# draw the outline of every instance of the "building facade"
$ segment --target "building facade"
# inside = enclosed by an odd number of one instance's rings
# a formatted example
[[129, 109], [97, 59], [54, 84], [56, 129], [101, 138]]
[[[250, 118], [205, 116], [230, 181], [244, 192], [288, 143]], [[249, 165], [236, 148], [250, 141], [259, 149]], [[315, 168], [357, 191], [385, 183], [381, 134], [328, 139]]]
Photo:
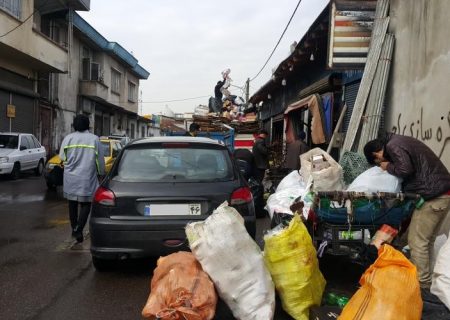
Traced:
[[[68, 72], [68, 65], [69, 51], [65, 41], [54, 33], [53, 38], [42, 32], [39, 13], [52, 14], [65, 10], [89, 10], [90, 0], [50, 0], [46, 1], [40, 0], [9, 0], [0, 2], [0, 131], [10, 131], [34, 133], [45, 146], [50, 148], [50, 139], [52, 122], [48, 107], [40, 104], [40, 77], [45, 74], [52, 74], [56, 77]], [[14, 111], [8, 114], [6, 110]], [[48, 80], [45, 86], [49, 86]]]
[[[91, 131], [97, 135], [126, 134], [132, 139], [148, 135], [149, 120], [138, 115], [139, 93], [139, 81], [148, 78], [149, 72], [139, 65], [138, 60], [118, 43], [107, 40], [78, 14], [77, 10], [89, 11], [90, 0], [27, 0], [0, 1], [0, 30], [7, 30], [4, 34], [0, 34], [0, 105], [3, 110], [0, 114], [0, 131], [14, 131], [34, 133], [51, 154], [57, 150], [64, 136], [72, 131], [72, 120], [76, 114], [83, 113], [89, 116], [91, 121]], [[6, 108], [15, 108], [15, 118], [7, 117]]]

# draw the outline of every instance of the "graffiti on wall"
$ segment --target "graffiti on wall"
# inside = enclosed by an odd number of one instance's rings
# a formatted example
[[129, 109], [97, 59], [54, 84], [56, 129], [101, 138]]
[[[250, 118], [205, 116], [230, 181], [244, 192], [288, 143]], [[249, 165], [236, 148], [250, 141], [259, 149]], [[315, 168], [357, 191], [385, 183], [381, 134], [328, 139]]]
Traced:
[[[406, 135], [413, 137], [422, 141], [426, 143], [428, 141], [430, 142], [435, 141], [439, 146], [437, 155], [441, 158], [447, 146], [450, 145], [450, 110], [447, 115], [443, 115], [439, 117], [439, 122], [435, 123], [431, 126], [427, 125], [423, 122], [423, 108], [421, 108], [420, 113], [420, 117], [416, 120], [411, 122], [405, 123], [402, 120], [402, 113], [398, 113], [397, 122], [392, 128], [392, 132], [397, 134]], [[444, 130], [449, 133], [444, 134]], [[445, 130], [446, 128], [449, 130]]]

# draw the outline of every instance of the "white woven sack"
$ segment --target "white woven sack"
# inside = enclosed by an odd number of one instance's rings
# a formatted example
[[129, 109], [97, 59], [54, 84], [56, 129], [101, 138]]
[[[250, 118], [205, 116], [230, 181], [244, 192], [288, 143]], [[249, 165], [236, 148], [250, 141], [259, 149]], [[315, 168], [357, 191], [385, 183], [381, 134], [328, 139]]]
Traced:
[[[300, 156], [301, 166], [300, 172], [304, 180], [307, 181], [311, 178], [313, 182], [313, 191], [338, 191], [343, 190], [344, 186], [343, 179], [343, 169], [328, 153], [323, 150], [319, 148], [314, 148]], [[312, 170], [312, 164], [311, 159], [313, 155], [321, 155], [327, 160], [330, 165], [330, 167], [314, 172]]]
[[347, 191], [368, 192], [389, 192], [396, 193], [401, 192], [401, 186], [402, 180], [399, 178], [378, 167], [372, 167], [362, 173], [351, 183], [347, 189]]
[[243, 320], [269, 320], [273, 319], [275, 307], [275, 295], [274, 286], [270, 274], [266, 268], [261, 250], [246, 231], [242, 216], [225, 202], [214, 211], [212, 215], [202, 222], [191, 223], [186, 226], [186, 233], [192, 251], [195, 256], [214, 283], [219, 295], [229, 307], [236, 319]]
[[432, 277], [431, 293], [435, 295], [450, 309], [450, 234], [445, 244], [443, 245], [438, 254]]

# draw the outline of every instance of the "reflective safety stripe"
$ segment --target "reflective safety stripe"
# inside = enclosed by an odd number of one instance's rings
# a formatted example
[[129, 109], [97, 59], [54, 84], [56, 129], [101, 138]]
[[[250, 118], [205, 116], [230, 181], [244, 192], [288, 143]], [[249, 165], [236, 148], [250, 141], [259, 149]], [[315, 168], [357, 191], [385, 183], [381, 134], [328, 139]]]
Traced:
[[[94, 149], [95, 150], [95, 146], [89, 145], [85, 145], [82, 144], [78, 145], [69, 145], [64, 147], [64, 153], [65, 159], [63, 159], [64, 164], [65, 163], [67, 158], [67, 154], [66, 153], [67, 149], [82, 148]], [[99, 152], [95, 151], [96, 159], [96, 162], [97, 172], [100, 173], [99, 163], [98, 160], [98, 153]]]

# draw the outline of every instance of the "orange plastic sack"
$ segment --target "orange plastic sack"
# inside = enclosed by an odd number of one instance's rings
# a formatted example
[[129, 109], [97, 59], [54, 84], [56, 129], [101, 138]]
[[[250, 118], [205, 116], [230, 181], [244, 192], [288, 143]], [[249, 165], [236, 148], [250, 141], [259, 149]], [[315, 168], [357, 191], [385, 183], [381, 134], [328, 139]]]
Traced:
[[217, 295], [213, 284], [208, 275], [203, 271], [201, 266], [191, 252], [178, 252], [167, 256], [159, 258], [151, 282], [151, 292], [146, 304], [142, 312], [143, 317], [147, 319], [176, 320], [209, 320], [214, 318], [217, 301]]
[[400, 252], [388, 245], [383, 245], [379, 250], [377, 259], [365, 272], [360, 280], [361, 287], [353, 296], [343, 310], [338, 319], [343, 320], [417, 320], [421, 320], [423, 302], [422, 301], [416, 267]]

